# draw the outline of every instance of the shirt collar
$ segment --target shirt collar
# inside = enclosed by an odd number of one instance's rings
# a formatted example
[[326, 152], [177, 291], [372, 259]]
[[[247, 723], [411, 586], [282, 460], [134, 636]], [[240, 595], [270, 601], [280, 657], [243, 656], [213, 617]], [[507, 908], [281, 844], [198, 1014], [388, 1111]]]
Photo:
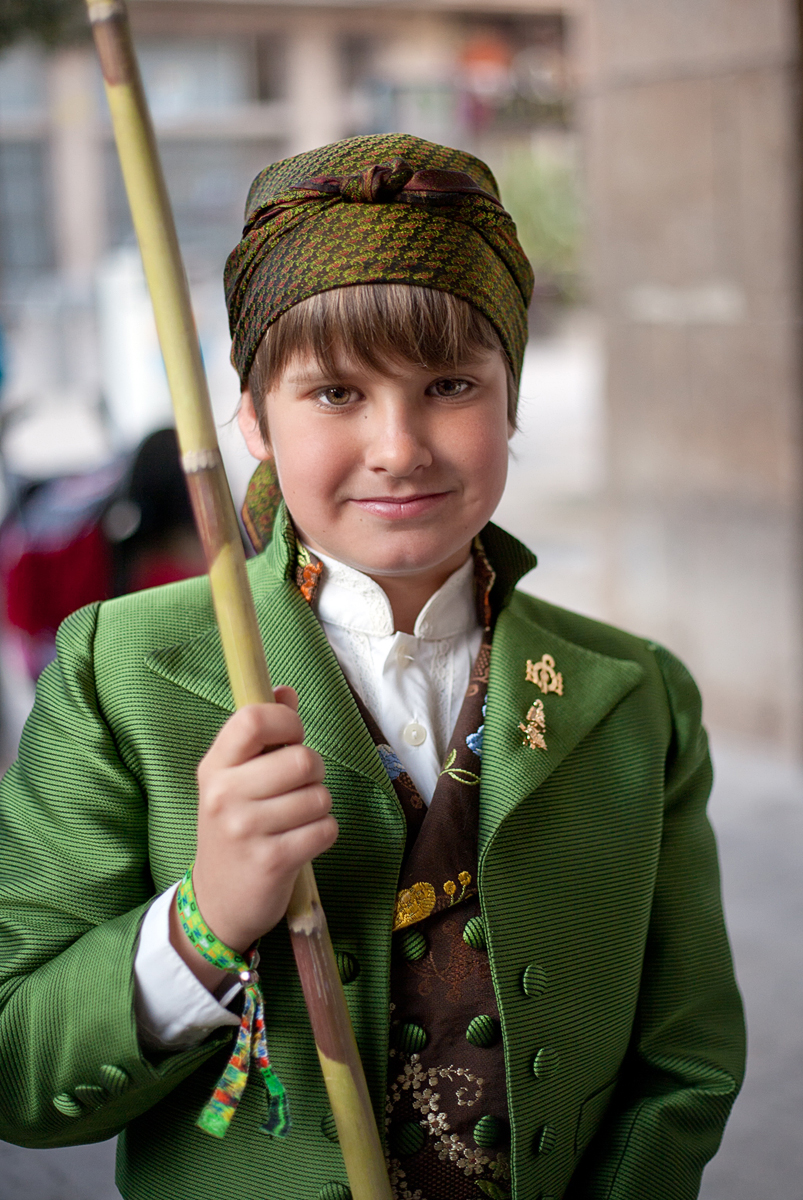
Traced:
[[[480, 533], [483, 550], [493, 568], [493, 581], [490, 592], [490, 608], [495, 616], [510, 601], [517, 582], [537, 565], [536, 556], [520, 542], [505, 531], [489, 522]], [[266, 579], [278, 582], [288, 579], [301, 587], [304, 579], [299, 582], [298, 545], [294, 529], [283, 501], [279, 505], [272, 539], [264, 551]], [[309, 562], [309, 579], [305, 598], [312, 601], [314, 590], [314, 563]], [[305, 550], [308, 560], [313, 557]]]
[[[312, 605], [321, 621], [375, 637], [393, 636], [395, 629], [390, 601], [382, 588], [368, 576], [326, 555], [315, 551], [315, 556], [323, 565], [323, 571]], [[475, 629], [478, 623], [474, 598], [474, 559], [470, 555], [468, 560], [449, 577], [424, 605], [415, 623], [414, 636], [427, 640], [437, 640], [456, 636]]]

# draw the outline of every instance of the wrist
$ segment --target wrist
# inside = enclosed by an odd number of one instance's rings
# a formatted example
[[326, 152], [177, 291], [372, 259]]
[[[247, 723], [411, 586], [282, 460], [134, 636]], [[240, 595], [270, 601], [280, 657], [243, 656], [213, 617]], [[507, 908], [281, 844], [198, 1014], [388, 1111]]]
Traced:
[[170, 943], [198, 980], [215, 996], [230, 977], [230, 973], [216, 967], [204, 959], [196, 950], [183, 930], [178, 912], [177, 901], [174, 897], [170, 907], [169, 922], [169, 933]]

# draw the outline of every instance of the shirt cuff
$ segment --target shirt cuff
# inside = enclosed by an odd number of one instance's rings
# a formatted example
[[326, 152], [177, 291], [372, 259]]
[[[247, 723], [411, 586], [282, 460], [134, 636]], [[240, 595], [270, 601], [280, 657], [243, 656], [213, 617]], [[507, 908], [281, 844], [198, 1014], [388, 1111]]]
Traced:
[[169, 925], [170, 909], [179, 884], [175, 884], [152, 903], [142, 923], [134, 965], [136, 1019], [141, 1040], [151, 1046], [160, 1049], [194, 1046], [220, 1026], [239, 1026], [240, 1018], [226, 1007], [240, 991], [242, 986], [236, 979], [227, 988], [225, 980], [220, 1003], [196, 977], [170, 942]]

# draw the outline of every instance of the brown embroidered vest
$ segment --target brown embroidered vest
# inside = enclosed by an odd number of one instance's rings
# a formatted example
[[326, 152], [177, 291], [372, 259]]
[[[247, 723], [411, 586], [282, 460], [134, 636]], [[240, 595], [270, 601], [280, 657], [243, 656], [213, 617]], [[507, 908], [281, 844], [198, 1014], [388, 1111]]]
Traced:
[[[501, 1200], [510, 1196], [509, 1132], [504, 1063], [498, 1008], [493, 990], [477, 887], [478, 808], [484, 714], [491, 651], [492, 619], [489, 596], [495, 577], [477, 538], [474, 546], [475, 590], [484, 636], [431, 803], [427, 809], [413, 782], [356, 692], [355, 698], [395, 790], [407, 821], [407, 840], [395, 910], [391, 974], [391, 1020], [386, 1125], [390, 1176], [395, 1200]], [[306, 600], [314, 600], [322, 565], [299, 544], [295, 579]]]

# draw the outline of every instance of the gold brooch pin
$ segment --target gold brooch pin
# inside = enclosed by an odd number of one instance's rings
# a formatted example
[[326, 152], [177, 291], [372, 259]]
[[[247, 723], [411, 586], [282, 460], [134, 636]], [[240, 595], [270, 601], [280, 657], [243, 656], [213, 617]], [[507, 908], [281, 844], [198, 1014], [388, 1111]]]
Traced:
[[563, 695], [563, 678], [561, 673], [555, 671], [555, 659], [550, 655], [545, 653], [539, 662], [534, 663], [530, 660], [527, 661], [526, 672], [526, 680], [535, 684], [544, 695], [552, 691], [558, 695]]
[[546, 726], [543, 702], [538, 698], [528, 711], [526, 719], [527, 723], [520, 723], [518, 727], [525, 735], [523, 743], [533, 749], [539, 749], [548, 750], [544, 735]]

